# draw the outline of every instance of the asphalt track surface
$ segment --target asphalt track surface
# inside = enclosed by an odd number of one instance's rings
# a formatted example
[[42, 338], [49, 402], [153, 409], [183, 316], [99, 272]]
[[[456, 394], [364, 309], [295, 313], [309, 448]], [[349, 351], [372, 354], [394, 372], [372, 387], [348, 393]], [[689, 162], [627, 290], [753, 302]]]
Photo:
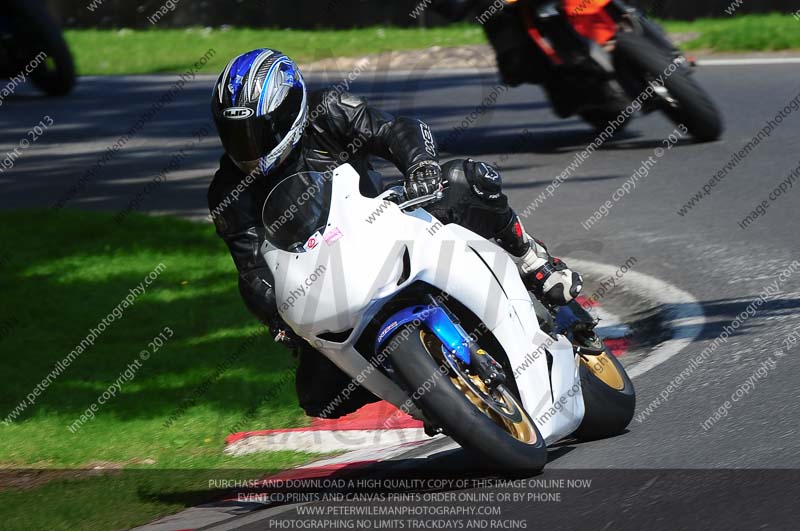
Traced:
[[[624, 133], [586, 160], [526, 221], [529, 231], [550, 244], [553, 253], [614, 265], [636, 256], [635, 270], [666, 281], [695, 296], [708, 324], [686, 349], [637, 379], [638, 415], [709, 345], [772, 283], [778, 287], [747, 319], [739, 319], [734, 334], [667, 394], [668, 399], [631, 424], [629, 433], [607, 440], [554, 449], [547, 469], [800, 469], [800, 393], [797, 383], [799, 349], [786, 340], [800, 325], [800, 269], [779, 281], [779, 274], [800, 257], [797, 229], [800, 193], [798, 180], [744, 231], [738, 224], [800, 164], [800, 112], [792, 112], [762, 143], [684, 217], [677, 211], [800, 91], [796, 64], [714, 66], [701, 69], [696, 76], [717, 99], [728, 125], [723, 141], [697, 145], [685, 140], [663, 154], [631, 193], [613, 205], [608, 215], [587, 231], [582, 225], [660, 146], [675, 127], [658, 114], [640, 118]], [[175, 75], [83, 79], [71, 98], [50, 101], [24, 89], [5, 101], [0, 113], [0, 155], [12, 151], [31, 128], [49, 115], [55, 123], [16, 160], [14, 168], [0, 173], [0, 208], [51, 207], [175, 81]], [[179, 168], [142, 201], [141, 210], [199, 218], [207, 215], [205, 193], [221, 149], [214, 136], [193, 143], [191, 132], [211, 123], [208, 111], [211, 77], [196, 78], [88, 181], [67, 207], [116, 211], [126, 206], [181, 148], [188, 151]], [[494, 105], [445, 149], [446, 157], [471, 157], [497, 163], [513, 206], [522, 212], [595, 136], [581, 121], [555, 118], [538, 87], [522, 87], [502, 92]], [[497, 83], [492, 73], [438, 75], [420, 72], [409, 75], [362, 75], [351, 88], [387, 111], [424, 117], [442, 141], [490, 95]], [[705, 430], [701, 425], [728, 401], [727, 416]], [[314, 86], [341, 81], [338, 74], [312, 78]], [[462, 471], [470, 463], [455, 456], [454, 467]]]

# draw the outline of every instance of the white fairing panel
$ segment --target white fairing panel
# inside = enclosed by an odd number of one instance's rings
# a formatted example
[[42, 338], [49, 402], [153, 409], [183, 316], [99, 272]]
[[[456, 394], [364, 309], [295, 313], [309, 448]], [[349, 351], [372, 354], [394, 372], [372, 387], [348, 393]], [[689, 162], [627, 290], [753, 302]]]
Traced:
[[[353, 347], [353, 342], [382, 305], [400, 290], [418, 280], [434, 286], [458, 300], [482, 320], [487, 329], [469, 332], [494, 334], [508, 355], [524, 405], [548, 444], [567, 436], [578, 427], [584, 413], [576, 357], [569, 341], [561, 336], [557, 341], [541, 331], [529, 296], [512, 261], [499, 247], [458, 225], [443, 225], [422, 209], [405, 214], [394, 203], [363, 197], [359, 192], [359, 175], [347, 164], [334, 172], [330, 215], [325, 229], [308, 242], [304, 253], [291, 253], [269, 248], [264, 251], [267, 262], [275, 276], [279, 312], [293, 330], [313, 344], [341, 368], [361, 381], [368, 389], [398, 406], [408, 399], [407, 395], [388, 378], [374, 369]], [[341, 343], [322, 340], [320, 334], [352, 330], [351, 338]], [[410, 256], [410, 275], [399, 285], [405, 252]], [[548, 369], [546, 350], [552, 355], [552, 375]]]
[[[439, 256], [437, 269], [419, 267], [418, 278], [450, 294], [481, 318], [503, 347], [509, 359], [523, 403], [548, 444], [556, 441], [573, 432], [583, 419], [584, 409], [578, 374], [577, 360], [570, 342], [564, 337], [555, 340], [540, 330], [530, 296], [522, 282], [515, 264], [501, 248], [459, 225], [446, 225], [436, 233], [436, 238], [424, 239], [411, 256], [429, 262], [431, 257]], [[552, 376], [548, 373], [547, 352], [553, 356]]]

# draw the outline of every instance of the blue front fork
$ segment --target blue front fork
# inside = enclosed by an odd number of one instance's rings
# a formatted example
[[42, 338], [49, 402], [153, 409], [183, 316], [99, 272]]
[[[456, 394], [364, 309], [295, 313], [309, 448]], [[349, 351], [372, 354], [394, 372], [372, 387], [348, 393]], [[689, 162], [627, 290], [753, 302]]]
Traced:
[[398, 329], [407, 324], [414, 322], [425, 325], [427, 329], [434, 333], [450, 353], [467, 365], [471, 362], [470, 348], [473, 342], [455, 318], [431, 296], [431, 303], [425, 306], [419, 305], [404, 309], [391, 316], [381, 327], [375, 342], [375, 352], [379, 352], [381, 348], [390, 336], [392, 331]]

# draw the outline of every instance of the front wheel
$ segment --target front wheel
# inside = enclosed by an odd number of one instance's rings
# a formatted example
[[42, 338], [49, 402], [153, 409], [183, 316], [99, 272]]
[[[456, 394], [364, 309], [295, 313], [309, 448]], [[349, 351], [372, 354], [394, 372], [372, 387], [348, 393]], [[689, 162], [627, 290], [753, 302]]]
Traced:
[[425, 328], [412, 324], [397, 330], [394, 339], [387, 342], [388, 346], [386, 351], [397, 374], [426, 418], [438, 426], [463, 447], [477, 452], [505, 473], [528, 475], [539, 473], [547, 462], [547, 451], [545, 443], [537, 428], [514, 394], [502, 384], [491, 392], [476, 375], [469, 375], [466, 371], [454, 369], [440, 340]]
[[663, 80], [659, 89], [662, 93], [657, 96], [663, 101], [662, 110], [675, 124], [683, 124], [697, 141], [704, 142], [717, 140], [723, 132], [723, 122], [721, 114], [709, 95], [693, 78], [689, 69], [683, 65], [672, 65], [675, 61], [672, 55], [643, 36], [632, 32], [623, 32], [617, 36], [614, 54], [615, 67], [623, 82], [629, 89], [631, 97], [637, 97], [652, 83]]
[[579, 427], [573, 435], [578, 439], [588, 441], [610, 437], [623, 433], [633, 417], [636, 402], [634, 387], [624, 368], [606, 346], [603, 351], [597, 355], [581, 354], [579, 370], [585, 410], [585, 415]]

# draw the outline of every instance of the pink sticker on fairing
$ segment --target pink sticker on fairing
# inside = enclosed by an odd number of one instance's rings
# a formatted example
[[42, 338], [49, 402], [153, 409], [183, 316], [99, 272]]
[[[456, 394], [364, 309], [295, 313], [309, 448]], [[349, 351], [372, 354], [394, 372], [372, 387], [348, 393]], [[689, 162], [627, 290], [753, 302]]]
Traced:
[[323, 237], [326, 243], [330, 245], [331, 244], [343, 237], [343, 235], [339, 228], [332, 228], [325, 233]]

